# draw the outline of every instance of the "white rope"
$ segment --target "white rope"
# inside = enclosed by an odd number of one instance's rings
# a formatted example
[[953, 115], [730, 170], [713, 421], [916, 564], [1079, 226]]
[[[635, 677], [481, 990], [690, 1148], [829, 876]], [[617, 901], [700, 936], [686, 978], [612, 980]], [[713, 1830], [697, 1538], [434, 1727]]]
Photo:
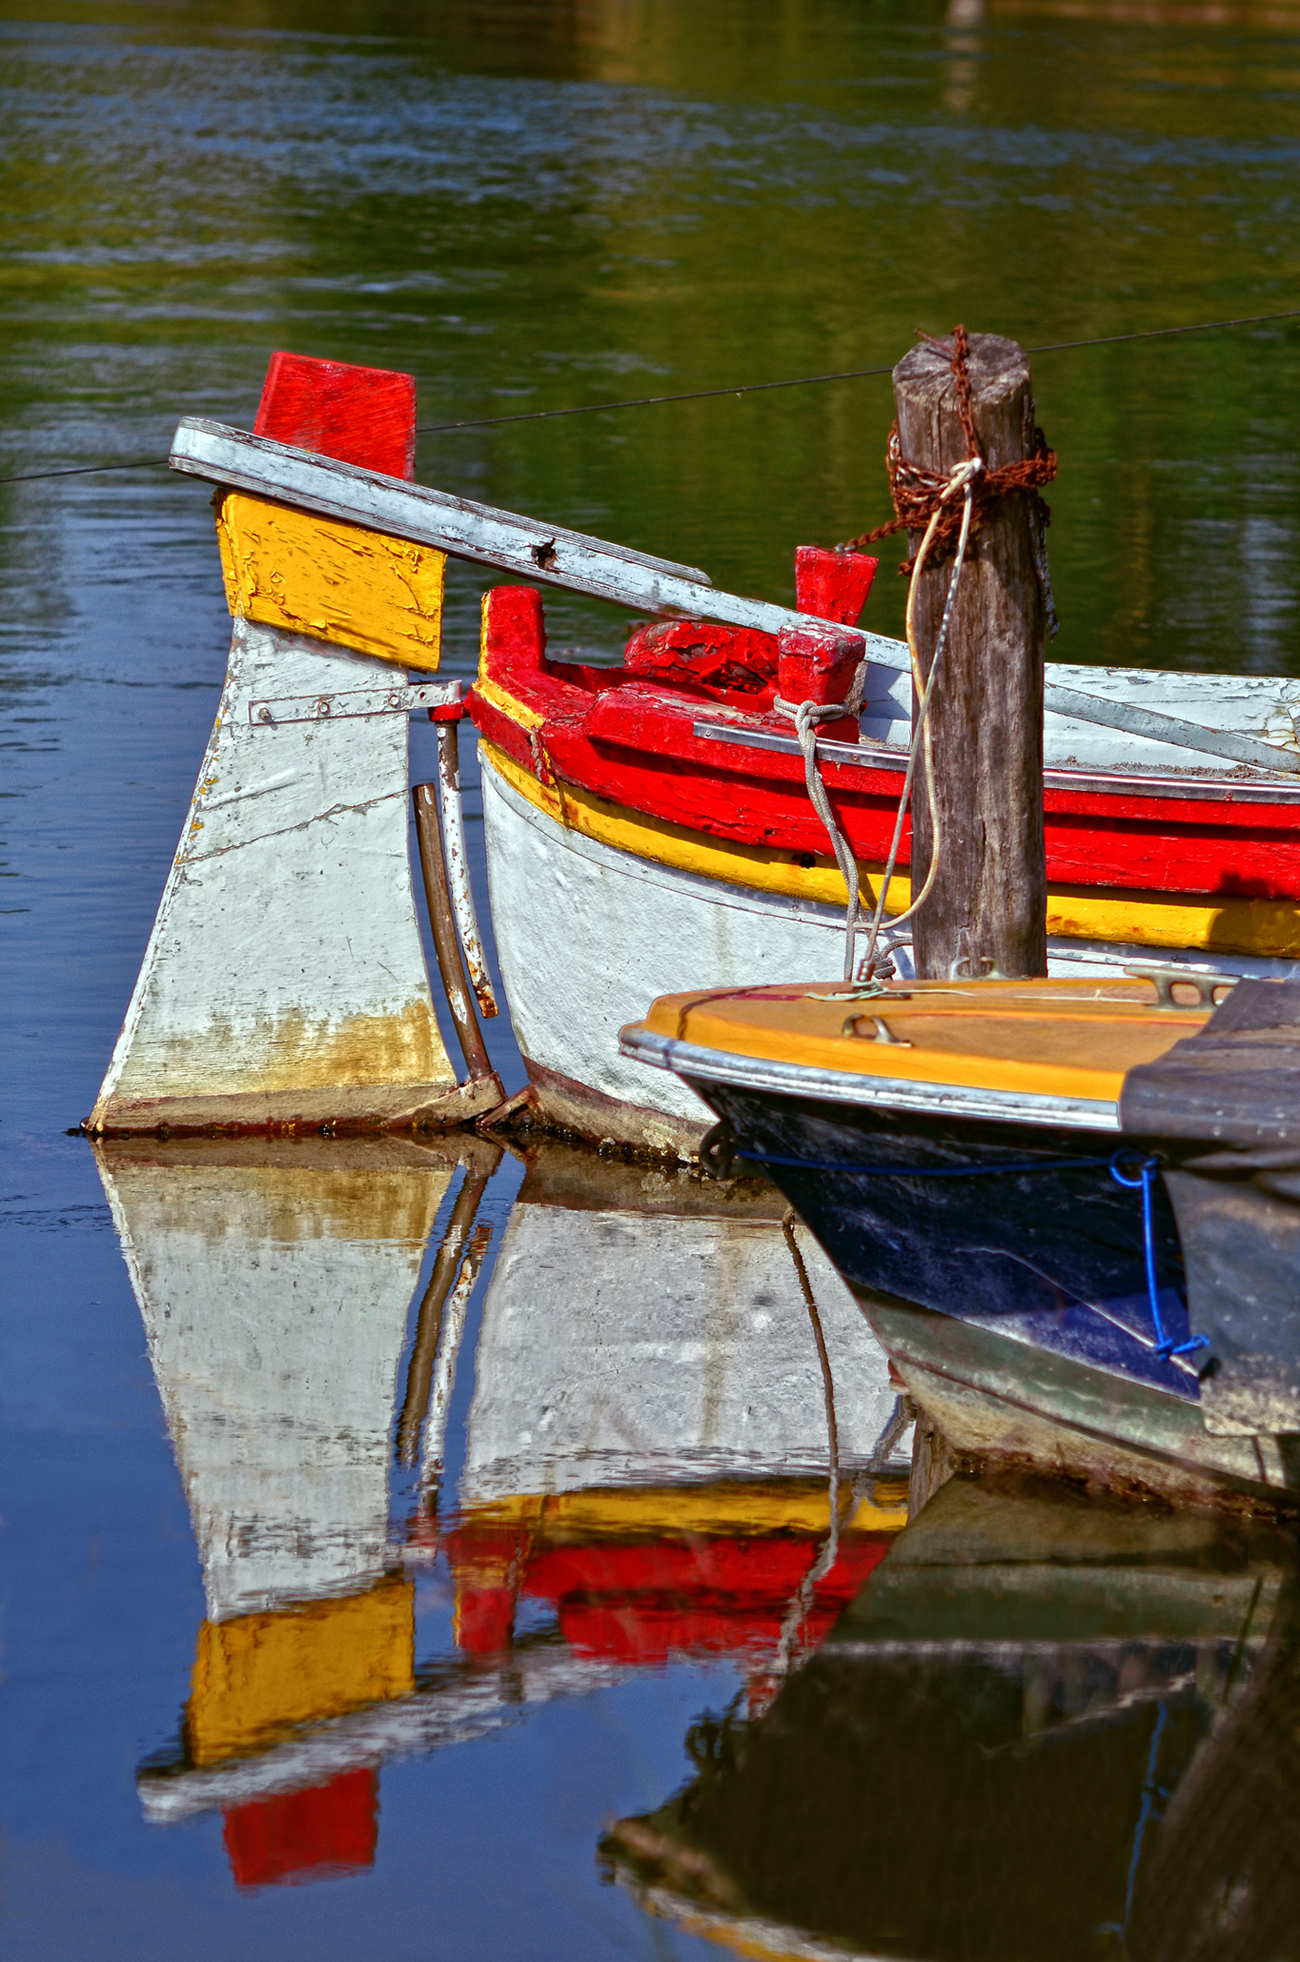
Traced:
[[927, 796], [931, 830], [930, 862], [921, 891], [892, 923], [891, 932], [915, 915], [933, 888], [939, 870], [942, 836], [941, 820], [935, 792], [929, 709], [946, 643], [958, 586], [965, 561], [972, 514], [972, 480], [984, 466], [980, 457], [966, 460], [954, 468], [940, 497], [941, 504], [960, 489], [965, 499], [955, 561], [928, 678], [922, 676], [915, 636], [915, 601], [920, 575], [936, 529], [940, 511], [933, 514], [913, 564], [906, 610], [906, 634], [918, 710], [890, 850], [882, 875], [878, 899], [861, 967], [869, 985], [875, 951], [899, 849], [919, 751], [924, 746]]
[[[908, 592], [906, 630], [918, 710], [893, 837], [863, 963], [863, 972], [869, 976], [890, 882], [895, 867], [919, 749], [924, 742], [931, 831], [931, 861], [922, 892], [894, 923], [895, 927], [913, 916], [933, 887], [939, 864], [941, 823], [934, 790], [928, 710], [947, 636], [958, 582], [964, 562], [972, 514], [971, 482], [984, 465], [978, 457], [955, 466], [939, 499], [940, 505], [959, 490], [964, 491], [964, 510], [956, 558], [928, 680], [921, 673], [914, 632], [914, 607], [919, 577], [938, 523], [939, 509], [933, 513], [914, 563]], [[808, 795], [830, 839], [834, 855], [847, 889], [843, 980], [852, 982], [860, 908], [860, 875], [857, 860], [832, 811], [816, 751], [816, 727], [820, 722], [861, 717], [869, 660], [863, 656], [844, 701], [820, 704], [807, 700], [796, 704], [776, 695], [772, 708], [793, 720], [802, 751]]]
[[856, 858], [834, 817], [822, 777], [816, 751], [816, 726], [819, 722], [860, 716], [867, 664], [865, 657], [856, 673], [848, 698], [843, 702], [819, 705], [807, 700], [794, 705], [777, 695], [772, 706], [793, 719], [803, 754], [806, 785], [810, 799], [831, 840], [833, 852], [848, 892], [845, 928], [846, 933], [844, 980], [852, 979], [856, 931], [860, 908], [860, 876]]
[[814, 1605], [816, 1589], [837, 1562], [841, 1529], [841, 1478], [833, 1377], [824, 1332], [807, 1268], [795, 1234], [796, 1214], [788, 1208], [782, 1220], [783, 1232], [794, 1263], [799, 1284], [812, 1325], [822, 1378], [827, 1427], [829, 1532], [792, 1598], [781, 1628], [772, 1673], [779, 1678], [791, 1672], [795, 1644]]

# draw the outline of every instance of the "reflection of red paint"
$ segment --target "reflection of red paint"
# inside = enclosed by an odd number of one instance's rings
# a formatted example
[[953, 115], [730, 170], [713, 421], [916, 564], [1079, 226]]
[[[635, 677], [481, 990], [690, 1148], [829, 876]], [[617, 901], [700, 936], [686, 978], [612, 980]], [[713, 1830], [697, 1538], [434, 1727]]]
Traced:
[[[807, 1536], [785, 1535], [666, 1541], [599, 1542], [542, 1547], [529, 1559], [520, 1534], [470, 1528], [450, 1533], [446, 1545], [457, 1579], [457, 1639], [462, 1648], [479, 1654], [508, 1647], [516, 1599], [545, 1600], [556, 1607], [561, 1633], [577, 1653], [614, 1660], [661, 1663], [674, 1653], [718, 1653], [776, 1644], [790, 1602], [816, 1556], [820, 1542]], [[818, 1642], [893, 1542], [893, 1534], [847, 1533], [834, 1568], [817, 1588], [815, 1605], [805, 1624], [804, 1640]], [[518, 1575], [517, 1587], [502, 1584], [513, 1571]]]
[[246, 1803], [225, 1813], [224, 1838], [234, 1880], [240, 1888], [298, 1884], [345, 1875], [374, 1865], [378, 1823], [378, 1773], [372, 1768], [344, 1772], [324, 1785]]
[[496, 1653], [509, 1646], [515, 1613], [516, 1596], [512, 1587], [470, 1587], [457, 1589], [454, 1634], [455, 1642], [464, 1651], [471, 1654]]

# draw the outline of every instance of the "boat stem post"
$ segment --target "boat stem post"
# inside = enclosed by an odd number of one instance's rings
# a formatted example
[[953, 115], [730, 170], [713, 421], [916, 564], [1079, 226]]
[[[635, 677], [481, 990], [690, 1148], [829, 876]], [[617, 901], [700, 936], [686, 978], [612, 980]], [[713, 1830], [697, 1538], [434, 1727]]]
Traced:
[[[961, 578], [929, 714], [940, 846], [936, 882], [917, 915], [914, 930], [916, 974], [925, 979], [1046, 974], [1046, 875], [1042, 797], [1044, 648], [1047, 609], [1041, 503], [1031, 496], [1008, 493], [981, 513]], [[934, 473], [948, 473], [970, 454], [950, 345], [926, 341], [911, 351], [893, 370], [902, 457]], [[1033, 456], [1036, 438], [1029, 358], [1017, 344], [998, 335], [971, 335], [967, 365], [974, 436], [988, 472]], [[936, 553], [920, 571], [915, 598], [916, 644], [922, 675], [927, 678], [953, 571], [953, 556]], [[912, 883], [919, 892], [931, 859], [931, 812], [922, 757], [913, 797]], [[912, 555], [922, 543], [920, 532], [908, 532]]]
[[[450, 1010], [471, 1082], [495, 1078], [476, 1015], [458, 939], [439, 824], [437, 784], [426, 783], [413, 787], [416, 830], [426, 899], [437, 961]], [[504, 1101], [504, 1091], [498, 1082], [500, 1101]]]

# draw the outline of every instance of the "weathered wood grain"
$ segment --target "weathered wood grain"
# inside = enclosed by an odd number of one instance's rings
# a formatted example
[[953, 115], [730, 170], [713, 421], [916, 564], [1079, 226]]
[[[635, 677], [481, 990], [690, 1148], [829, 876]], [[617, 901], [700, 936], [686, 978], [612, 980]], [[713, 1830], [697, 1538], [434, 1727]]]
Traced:
[[[914, 937], [918, 974], [931, 978], [993, 972], [1015, 977], [1046, 973], [1047, 880], [1042, 798], [1045, 611], [1031, 537], [1029, 500], [1004, 498], [975, 535], [957, 593], [947, 645], [930, 708], [935, 801], [941, 834], [936, 884], [915, 918]], [[926, 341], [910, 352], [893, 370], [902, 455], [935, 472], [948, 472], [968, 455], [948, 352]], [[971, 336], [969, 365], [974, 421], [986, 464], [992, 470], [1027, 457], [1032, 447], [1034, 410], [1028, 359], [1016, 344], [996, 335]], [[954, 566], [951, 560], [923, 568], [916, 593], [916, 636], [922, 674], [927, 678]], [[921, 757], [913, 800], [913, 880], [918, 889], [931, 860], [930, 791]], [[909, 535], [913, 554], [921, 547], [920, 533]]]
[[435, 549], [235, 492], [222, 499], [216, 516], [227, 603], [231, 614], [402, 664], [403, 668], [432, 673], [439, 667], [445, 555]]

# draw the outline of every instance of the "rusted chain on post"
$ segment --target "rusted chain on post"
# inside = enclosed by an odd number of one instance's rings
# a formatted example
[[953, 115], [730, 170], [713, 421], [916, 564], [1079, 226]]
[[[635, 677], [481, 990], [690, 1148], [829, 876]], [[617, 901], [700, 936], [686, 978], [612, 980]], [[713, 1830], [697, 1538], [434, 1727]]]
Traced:
[[[971, 489], [970, 532], [976, 535], [1005, 496], [1029, 496], [1036, 562], [1046, 610], [1048, 632], [1054, 636], [1057, 625], [1047, 566], [1044, 535], [1051, 521], [1051, 510], [1041, 495], [1042, 486], [1056, 478], [1058, 454], [1047, 447], [1043, 430], [1035, 425], [1029, 455], [990, 469], [975, 427], [969, 369], [970, 342], [963, 324], [954, 326], [950, 345], [917, 329], [918, 336], [948, 359], [955, 379], [958, 412], [969, 458], [984, 465]], [[901, 530], [924, 532], [932, 520], [938, 518], [928, 542], [928, 562], [937, 566], [954, 553], [963, 515], [955, 504], [943, 502], [951, 475], [903, 455], [899, 421], [895, 419], [887, 442], [886, 463], [891, 499], [896, 514], [892, 520], [841, 545], [838, 549], [858, 551]], [[899, 575], [910, 577], [915, 568], [915, 554], [908, 554], [899, 565]]]

